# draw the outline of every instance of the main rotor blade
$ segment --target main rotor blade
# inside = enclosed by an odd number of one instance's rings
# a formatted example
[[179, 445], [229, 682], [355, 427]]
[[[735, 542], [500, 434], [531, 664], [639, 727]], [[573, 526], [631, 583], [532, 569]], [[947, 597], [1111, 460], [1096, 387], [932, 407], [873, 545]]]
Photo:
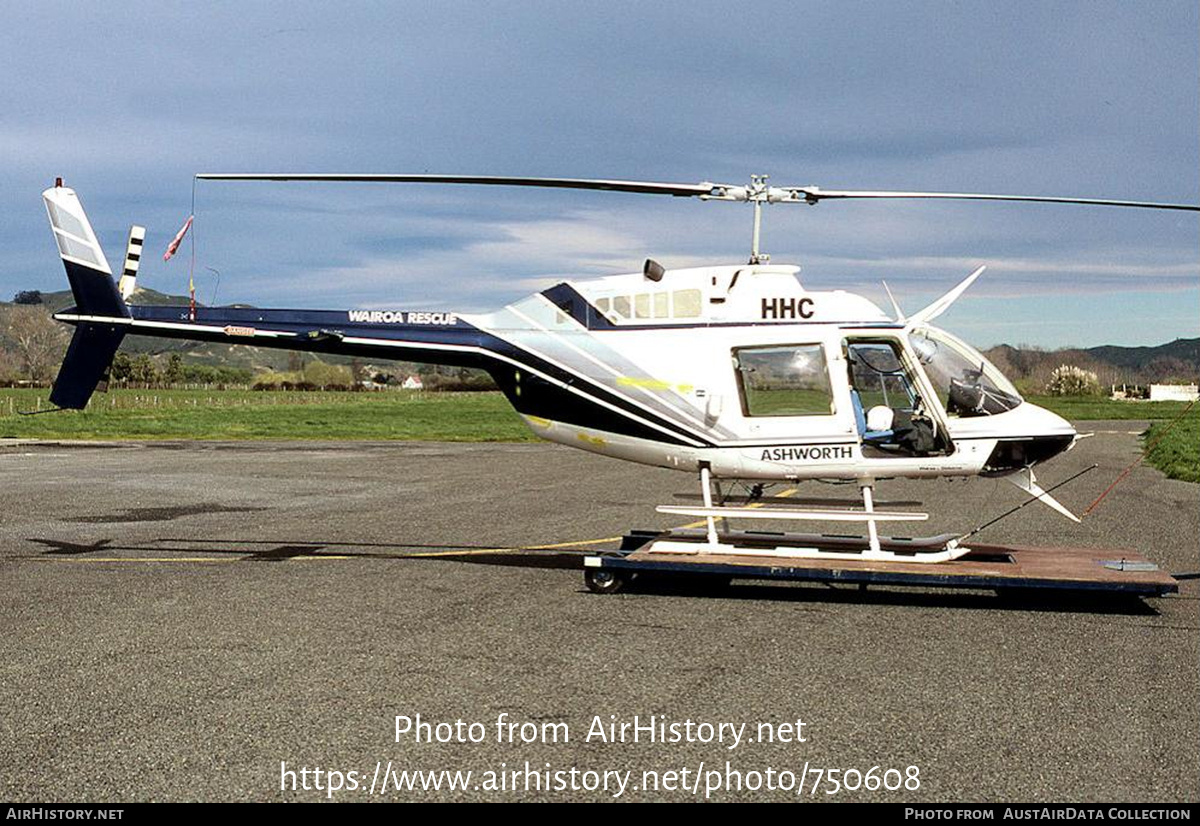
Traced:
[[780, 187], [800, 194], [809, 204], [828, 199], [872, 198], [877, 199], [943, 199], [1009, 201], [1099, 205], [1143, 208], [1200, 211], [1200, 205], [1119, 200], [1040, 196], [936, 192], [825, 190], [812, 186], [808, 187]]
[[711, 196], [735, 187], [705, 182], [694, 184], [594, 179], [548, 178], [424, 174], [321, 174], [299, 173], [198, 173], [196, 179], [234, 181], [366, 182], [371, 183], [436, 183], [602, 190], [636, 193], [669, 195], [679, 197]]
[[711, 200], [817, 204], [821, 200], [861, 198], [888, 199], [940, 199], [1014, 201], [1096, 205], [1200, 211], [1200, 205], [1100, 199], [969, 193], [890, 191], [824, 190], [816, 186], [794, 187], [767, 186], [761, 181], [745, 186], [708, 182], [694, 184], [622, 180], [425, 174], [321, 173], [199, 173], [194, 177], [203, 180], [240, 181], [270, 181], [458, 184], [596, 190], [692, 197]]

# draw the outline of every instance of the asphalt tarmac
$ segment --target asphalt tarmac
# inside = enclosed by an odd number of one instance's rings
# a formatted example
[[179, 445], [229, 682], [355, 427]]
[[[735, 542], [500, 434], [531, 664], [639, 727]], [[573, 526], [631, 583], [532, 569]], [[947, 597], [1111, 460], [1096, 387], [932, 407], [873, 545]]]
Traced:
[[[1200, 584], [1185, 579], [1178, 595], [1148, 600], [1012, 599], [974, 592], [734, 583], [729, 589], [593, 595], [582, 586], [579, 552], [613, 547], [624, 530], [678, 525], [653, 509], [695, 489], [692, 478], [544, 444], [212, 443], [39, 444], [0, 442], [0, 799], [21, 801], [264, 800], [609, 800], [837, 800], [1041, 802], [1194, 801], [1200, 796]], [[1131, 548], [1174, 574], [1200, 571], [1200, 486], [1170, 480], [1144, 465], [1133, 470], [1079, 527], [1035, 503], [986, 530], [981, 542]], [[1054, 493], [1078, 514], [1138, 456], [1140, 423], [1085, 423], [1096, 434], [1038, 472], [1046, 487], [1096, 462], [1100, 467]], [[1022, 493], [1002, 480], [883, 483], [880, 499], [920, 499], [931, 513], [930, 532], [966, 531], [1022, 502]], [[395, 789], [412, 770], [472, 772], [465, 789]], [[854, 490], [810, 484], [799, 495], [845, 496]], [[397, 716], [415, 724], [397, 738]]]

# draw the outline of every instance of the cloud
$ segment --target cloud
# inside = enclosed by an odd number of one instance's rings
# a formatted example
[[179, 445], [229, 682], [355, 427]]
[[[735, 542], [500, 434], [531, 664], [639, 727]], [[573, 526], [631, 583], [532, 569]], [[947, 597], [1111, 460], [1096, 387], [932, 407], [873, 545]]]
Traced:
[[582, 212], [550, 219], [518, 223], [494, 222], [486, 225], [483, 237], [454, 248], [434, 249], [427, 248], [403, 255], [367, 256], [351, 264], [320, 267], [295, 277], [273, 278], [255, 286], [261, 291], [303, 294], [305, 303], [323, 299], [369, 307], [402, 306], [417, 309], [451, 309], [464, 312], [484, 311], [566, 279], [600, 276], [628, 270], [644, 242], [639, 238], [597, 225], [592, 214]]
[[[752, 19], [723, 2], [506, 3], [210, 4], [200, 8], [142, 0], [100, 5], [49, 0], [13, 8], [0, 32], [0, 256], [0, 292], [64, 285], [36, 194], [59, 174], [78, 187], [111, 258], [117, 258], [130, 222], [147, 225], [149, 249], [162, 246], [191, 209], [191, 175], [197, 171], [435, 172], [740, 182], [765, 171], [775, 183], [813, 183], [830, 188], [942, 189], [1193, 201], [1200, 186], [1199, 19], [1195, 4], [1088, 3], [1088, 14], [1064, 14], [1061, 5], [758, 2]], [[211, 185], [197, 187], [197, 264], [222, 271], [222, 295], [266, 304], [433, 299], [447, 306], [493, 306], [551, 279], [636, 271], [646, 255], [672, 266], [743, 261], [748, 253], [751, 212], [744, 207], [598, 193]], [[847, 204], [768, 210], [763, 244], [777, 262], [798, 261], [814, 288], [865, 287], [884, 277], [910, 295], [958, 279], [977, 261], [993, 264], [979, 291], [1152, 291], [1168, 309], [1196, 270], [1196, 220], [1030, 208]], [[187, 282], [184, 263], [158, 266], [146, 261], [145, 281], [177, 292]]]

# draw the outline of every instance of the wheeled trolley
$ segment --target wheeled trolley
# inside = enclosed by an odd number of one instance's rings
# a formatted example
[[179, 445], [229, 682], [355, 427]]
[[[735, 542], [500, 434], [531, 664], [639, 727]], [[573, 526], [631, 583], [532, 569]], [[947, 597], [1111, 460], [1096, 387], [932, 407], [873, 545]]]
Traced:
[[[630, 531], [618, 551], [584, 557], [584, 575], [587, 588], [597, 593], [615, 593], [640, 576], [699, 576], [728, 579], [776, 580], [931, 588], [1108, 593], [1140, 597], [1159, 597], [1179, 591], [1176, 579], [1133, 551], [1067, 547], [1037, 547], [973, 544], [966, 555], [941, 563], [847, 559], [841, 549], [861, 545], [861, 539], [843, 536], [747, 531], [731, 531], [724, 536], [739, 552], [734, 555], [707, 552], [705, 531], [677, 530], [670, 531]], [[790, 544], [827, 547], [836, 559], [771, 557], [772, 550]], [[919, 557], [921, 547], [905, 548], [902, 540], [896, 540], [896, 554]], [[652, 551], [665, 546], [679, 552]], [[764, 556], [755, 556], [755, 548], [763, 549]]]

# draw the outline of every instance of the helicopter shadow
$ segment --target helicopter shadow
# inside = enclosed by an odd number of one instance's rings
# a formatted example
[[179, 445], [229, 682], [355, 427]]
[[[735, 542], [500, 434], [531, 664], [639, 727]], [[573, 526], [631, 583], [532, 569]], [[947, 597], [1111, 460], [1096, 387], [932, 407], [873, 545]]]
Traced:
[[[639, 576], [623, 590], [631, 597], [650, 596], [678, 598], [884, 606], [970, 610], [1141, 616], [1158, 616], [1161, 612], [1138, 596], [1062, 591], [1046, 592], [1016, 588], [993, 591], [918, 590], [884, 586], [865, 587], [827, 583], [771, 583], [702, 574], [687, 574], [671, 576]], [[385, 561], [449, 562], [485, 566], [583, 571], [583, 558], [601, 552], [593, 548], [498, 547], [494, 545], [467, 543], [456, 544], [301, 540], [200, 539], [188, 537], [165, 537], [139, 542], [122, 543], [116, 538], [106, 538], [87, 544], [55, 539], [30, 537], [26, 540], [46, 547], [40, 557], [81, 557], [101, 551], [107, 553], [203, 554], [218, 559], [229, 557], [238, 562], [281, 562], [298, 558], [355, 559]], [[578, 592], [590, 595], [582, 586]]]
[[80, 557], [100, 551], [111, 553], [205, 554], [216, 559], [230, 557], [239, 562], [279, 562], [302, 557], [336, 559], [405, 560], [429, 559], [511, 567], [581, 569], [583, 557], [592, 552], [584, 549], [546, 549], [473, 544], [453, 544], [287, 540], [201, 539], [187, 537], [165, 537], [123, 544], [118, 538], [104, 538], [88, 544], [58, 539], [27, 537], [26, 541], [45, 546], [42, 557]]

